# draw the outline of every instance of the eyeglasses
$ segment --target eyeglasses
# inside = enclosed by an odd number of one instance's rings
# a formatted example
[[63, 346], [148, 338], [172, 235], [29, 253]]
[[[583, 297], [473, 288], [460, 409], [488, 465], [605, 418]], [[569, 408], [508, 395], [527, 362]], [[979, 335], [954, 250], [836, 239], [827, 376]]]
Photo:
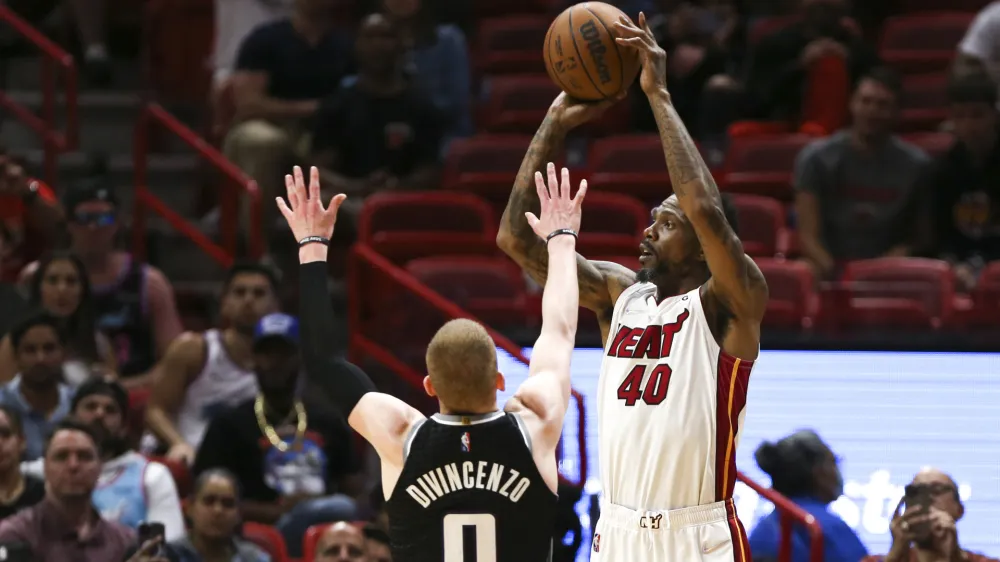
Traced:
[[109, 212], [79, 212], [75, 213], [73, 220], [76, 224], [102, 227], [103, 226], [110, 226], [116, 223], [116, 214], [113, 212], [107, 211]]
[[950, 493], [954, 493], [955, 490], [953, 486], [938, 482], [922, 484], [909, 484], [904, 487], [904, 495], [908, 497], [914, 497], [923, 493], [927, 493], [934, 496]]

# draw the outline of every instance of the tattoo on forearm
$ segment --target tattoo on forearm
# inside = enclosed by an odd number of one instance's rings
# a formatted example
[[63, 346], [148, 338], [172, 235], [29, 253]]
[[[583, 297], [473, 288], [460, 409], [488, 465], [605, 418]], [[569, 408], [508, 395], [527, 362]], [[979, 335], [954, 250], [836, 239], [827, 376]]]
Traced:
[[653, 102], [652, 108], [662, 141], [665, 157], [674, 191], [680, 199], [690, 195], [696, 197], [702, 195], [710, 197], [714, 202], [721, 202], [721, 197], [716, 184], [697, 147], [673, 106], [668, 102]]

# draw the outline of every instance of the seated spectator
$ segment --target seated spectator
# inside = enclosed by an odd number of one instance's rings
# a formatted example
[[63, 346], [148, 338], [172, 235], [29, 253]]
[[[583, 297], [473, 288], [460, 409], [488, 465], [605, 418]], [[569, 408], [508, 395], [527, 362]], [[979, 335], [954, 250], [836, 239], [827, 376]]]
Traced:
[[935, 239], [939, 256], [952, 263], [961, 289], [971, 290], [975, 285], [979, 272], [987, 262], [1000, 259], [1000, 122], [997, 107], [997, 86], [983, 73], [956, 78], [949, 88], [951, 120], [957, 141], [948, 152], [941, 157], [932, 176], [930, 189], [935, 218]]
[[962, 549], [957, 534], [956, 523], [965, 513], [956, 482], [951, 477], [937, 469], [928, 468], [920, 471], [907, 488], [907, 495], [930, 495], [931, 503], [928, 509], [916, 508], [902, 510], [907, 500], [906, 496], [899, 502], [890, 524], [892, 541], [888, 555], [866, 557], [862, 562], [920, 562], [926, 560], [934, 560], [972, 562], [998, 562], [997, 559]]
[[291, 17], [294, 0], [253, 0], [248, 2], [239, 0], [215, 0], [215, 32], [212, 59], [213, 69], [213, 86], [217, 88], [223, 85], [229, 79], [236, 67], [239, 50], [246, 38], [257, 28], [277, 20]]
[[0, 521], [26, 508], [33, 506], [41, 501], [45, 494], [44, 481], [33, 476], [23, 475], [20, 469], [20, 459], [25, 451], [26, 443], [20, 416], [15, 409], [0, 404]]
[[92, 493], [97, 483], [101, 467], [98, 441], [89, 426], [65, 419], [57, 425], [45, 445], [45, 476], [46, 496], [40, 503], [0, 522], [0, 543], [7, 545], [22, 545], [30, 549], [32, 562], [103, 561], [121, 561], [134, 546], [136, 541], [135, 531], [119, 523], [103, 520], [92, 504]]
[[73, 391], [63, 381], [62, 368], [65, 355], [65, 341], [56, 319], [43, 313], [25, 319], [12, 330], [10, 335], [16, 369], [19, 374], [0, 388], [0, 403], [16, 411], [22, 421], [26, 445], [23, 460], [32, 461], [42, 456], [46, 437], [54, 426], [69, 414]]
[[390, 540], [387, 532], [378, 526], [373, 524], [367, 524], [363, 530], [367, 553], [367, 562], [392, 562]]
[[257, 397], [213, 418], [198, 451], [194, 466], [195, 475], [216, 467], [226, 468], [237, 476], [245, 498], [241, 509], [247, 520], [274, 525], [283, 533], [291, 557], [301, 556], [301, 544], [306, 530], [312, 525], [326, 522], [355, 519], [355, 505], [352, 499], [361, 488], [353, 434], [343, 420], [315, 408], [309, 408], [296, 396], [300, 383], [301, 362], [297, 319], [283, 314], [271, 314], [261, 319], [255, 331], [253, 357], [260, 393]]
[[253, 373], [251, 348], [254, 328], [261, 317], [278, 310], [278, 282], [274, 272], [264, 266], [255, 264], [238, 264], [230, 269], [224, 282], [220, 308], [223, 329], [213, 329], [199, 334], [187, 332], [176, 340], [156, 367], [150, 399], [146, 412], [147, 425], [161, 442], [168, 447], [167, 457], [190, 465], [194, 460], [196, 451], [213, 416], [222, 411], [250, 400], [259, 393], [257, 380]]
[[[867, 555], [867, 550], [853, 530], [839, 517], [828, 509], [828, 505], [843, 494], [843, 481], [835, 455], [814, 431], [801, 430], [774, 443], [764, 442], [755, 453], [755, 459], [760, 468], [772, 478], [772, 489], [787, 497], [816, 519], [823, 531], [824, 557], [825, 562], [856, 562]], [[759, 557], [777, 557], [780, 540], [780, 515], [776, 509], [761, 520], [749, 536], [749, 544], [755, 560]], [[805, 562], [810, 560], [810, 537], [807, 529], [800, 525], [793, 525], [791, 562]]]
[[[177, 489], [169, 469], [160, 463], [153, 462], [129, 448], [127, 430], [128, 395], [118, 382], [94, 378], [83, 384], [74, 396], [71, 414], [76, 421], [88, 425], [98, 438], [102, 456], [101, 474], [92, 495], [93, 503], [105, 520], [115, 521], [136, 530], [143, 521], [153, 521], [165, 524], [166, 540], [173, 540], [184, 536], [185, 530]], [[24, 472], [43, 475], [45, 459], [23, 465]]]
[[353, 524], [345, 522], [339, 522], [327, 528], [318, 540], [315, 557], [312, 562], [341, 562], [345, 561], [368, 562], [366, 538], [363, 532]]
[[0, 281], [16, 281], [20, 272], [25, 265], [36, 259], [51, 247], [58, 237], [63, 220], [62, 210], [54, 193], [49, 187], [28, 177], [23, 164], [0, 145], [0, 235], [4, 239], [0, 259]]
[[400, 33], [407, 61], [407, 71], [414, 83], [429, 97], [438, 113], [447, 121], [442, 124], [444, 135], [449, 138], [468, 136], [473, 133], [472, 115], [471, 68], [465, 35], [457, 25], [435, 23], [435, 15], [425, 0], [383, 0], [383, 12]]
[[312, 149], [316, 159], [324, 170], [324, 187], [333, 191], [347, 193], [359, 204], [366, 195], [382, 190], [420, 190], [435, 187], [438, 174], [443, 123], [432, 103], [414, 86], [403, 72], [401, 39], [398, 32], [383, 15], [373, 14], [364, 19], [358, 31], [357, 48], [359, 71], [357, 78], [324, 101], [315, 119]]
[[982, 8], [967, 31], [965, 36], [958, 46], [955, 61], [955, 74], [960, 75], [986, 73], [995, 81], [1000, 81], [1000, 2], [995, 1]]
[[[295, 0], [291, 17], [262, 25], [251, 32], [240, 47], [232, 80], [237, 125], [230, 130], [224, 141], [224, 154], [234, 163], [257, 181], [263, 192], [265, 201], [273, 201], [290, 161], [303, 153], [310, 122], [322, 99], [335, 92], [341, 80], [351, 69], [351, 55], [349, 43], [334, 27], [334, 13], [338, 0]], [[274, 205], [264, 205], [264, 225], [270, 225], [275, 215]]]
[[239, 508], [240, 499], [238, 482], [235, 476], [225, 469], [211, 469], [202, 473], [195, 481], [193, 492], [187, 503], [186, 512], [191, 526], [187, 536], [171, 542], [168, 546], [175, 559], [171, 562], [208, 562], [219, 560], [230, 562], [271, 562], [271, 557], [254, 544], [237, 536], [241, 524]]
[[875, 70], [860, 81], [851, 99], [852, 124], [849, 128], [807, 146], [798, 156], [795, 166], [796, 211], [802, 254], [821, 280], [833, 277], [839, 262], [885, 256], [908, 256], [919, 243], [922, 219], [919, 212], [918, 182], [928, 169], [928, 156], [920, 149], [890, 133], [897, 117], [901, 86], [898, 77], [887, 70]]
[[[150, 379], [148, 372], [182, 330], [172, 286], [159, 269], [133, 259], [129, 252], [115, 250], [115, 241], [119, 231], [118, 200], [105, 177], [93, 177], [71, 186], [64, 196], [64, 207], [67, 211], [71, 250], [85, 263], [94, 297], [98, 329], [109, 337], [113, 346], [122, 383], [128, 388], [146, 385]], [[33, 275], [39, 266], [36, 262], [28, 265], [22, 275], [26, 280]]]
[[[97, 330], [96, 318], [89, 280], [85, 267], [80, 259], [71, 253], [56, 252], [41, 260], [31, 279], [29, 290], [31, 305], [44, 310], [61, 323], [61, 331], [66, 335], [66, 357], [63, 363], [63, 381], [75, 388], [97, 371], [104, 376], [116, 376], [116, 364], [113, 350], [107, 337]], [[17, 373], [12, 370], [13, 362], [6, 361], [14, 355], [9, 336], [0, 341], [0, 381], [9, 381]]]

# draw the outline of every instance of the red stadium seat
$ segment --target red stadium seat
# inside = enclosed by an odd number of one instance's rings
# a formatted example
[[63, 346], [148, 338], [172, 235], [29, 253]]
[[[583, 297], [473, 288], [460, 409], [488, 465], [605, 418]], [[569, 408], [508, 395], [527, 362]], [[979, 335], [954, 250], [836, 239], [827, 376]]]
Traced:
[[749, 44], [752, 46], [758, 43], [764, 38], [793, 24], [798, 23], [802, 18], [798, 15], [787, 15], [783, 16], [772, 16], [757, 18], [750, 27], [748, 35]]
[[547, 75], [536, 75], [491, 77], [486, 80], [487, 100], [480, 108], [479, 121], [481, 128], [488, 132], [518, 132], [530, 134], [534, 133], [545, 116], [550, 105], [560, 91]]
[[955, 138], [952, 134], [943, 132], [923, 132], [903, 135], [902, 139], [919, 147], [929, 154], [933, 158], [937, 158], [941, 156], [951, 149], [955, 142]]
[[417, 193], [378, 193], [366, 199], [359, 221], [359, 241], [365, 243], [392, 260], [405, 260], [429, 255], [458, 254], [488, 255], [495, 252], [496, 223], [491, 206], [476, 195], [457, 192], [421, 192]]
[[184, 462], [158, 456], [147, 456], [148, 460], [162, 464], [168, 468], [175, 482], [178, 494], [182, 498], [187, 497], [192, 490], [193, 486], [193, 479], [189, 468]]
[[544, 60], [542, 54], [545, 38], [551, 19], [544, 15], [518, 15], [499, 18], [493, 18], [480, 21], [477, 36], [476, 66], [480, 72], [489, 74], [545, 72]]
[[901, 103], [901, 122], [899, 127], [900, 131], [920, 131], [937, 129], [940, 124], [947, 119], [948, 109], [948, 96], [947, 92], [949, 78], [946, 73], [909, 76], [904, 79]]
[[923, 73], [947, 70], [954, 57], [955, 50], [973, 19], [974, 14], [959, 12], [901, 15], [889, 17], [885, 22], [879, 48], [879, 56], [886, 63], [906, 73]]
[[792, 174], [795, 160], [800, 150], [815, 139], [806, 135], [795, 134], [787, 135], [760, 137], [737, 137], [732, 139], [726, 155], [721, 184], [727, 191], [775, 197], [781, 200], [789, 200], [792, 195]]
[[495, 328], [515, 326], [536, 325], [535, 318], [530, 318], [524, 277], [519, 267], [508, 258], [472, 257], [431, 257], [410, 261], [406, 266], [407, 271], [426, 285], [487, 324]]
[[638, 254], [639, 243], [645, 229], [650, 223], [650, 209], [635, 198], [617, 193], [593, 191], [588, 193], [584, 206], [585, 210], [578, 248], [583, 255], [596, 254]]
[[731, 197], [738, 214], [738, 225], [740, 238], [743, 242], [744, 250], [749, 256], [773, 257], [778, 254], [784, 254], [788, 236], [783, 205], [773, 198], [742, 194], [737, 194]]
[[270, 526], [252, 522], [247, 522], [243, 524], [242, 532], [245, 539], [252, 542], [270, 555], [272, 562], [289, 562], [287, 547], [282, 536], [275, 528]]
[[763, 322], [765, 326], [795, 330], [812, 327], [820, 311], [820, 299], [816, 291], [813, 273], [809, 266], [802, 262], [758, 257], [755, 261], [767, 280], [770, 295]]
[[848, 309], [841, 319], [844, 327], [911, 328], [917, 329], [936, 328], [950, 325], [954, 311], [955, 281], [950, 265], [945, 261], [919, 258], [878, 258], [847, 263], [842, 281], [849, 296]]
[[616, 136], [595, 140], [591, 145], [587, 159], [587, 165], [591, 188], [595, 190], [610, 191], [631, 195], [648, 202], [661, 201], [671, 194], [672, 190], [660, 139], [655, 135], [638, 135]]
[[513, 183], [531, 140], [531, 136], [513, 135], [492, 135], [488, 134], [453, 140], [449, 147], [444, 166], [443, 187], [448, 190], [459, 190], [479, 195], [494, 205], [496, 209], [502, 210], [510, 194]]
[[994, 328], [998, 325], [996, 320], [1000, 312], [1000, 261], [995, 261], [987, 264], [980, 274], [973, 292], [971, 305], [968, 310], [963, 311], [964, 324], [979, 327], [989, 326]]

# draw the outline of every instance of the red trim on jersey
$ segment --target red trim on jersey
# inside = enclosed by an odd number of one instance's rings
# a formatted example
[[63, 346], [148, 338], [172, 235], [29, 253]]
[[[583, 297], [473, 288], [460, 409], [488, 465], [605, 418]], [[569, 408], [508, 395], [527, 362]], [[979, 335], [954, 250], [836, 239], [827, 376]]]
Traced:
[[749, 379], [754, 362], [740, 359], [720, 350], [718, 361], [717, 382], [716, 425], [717, 429], [716, 442], [716, 502], [732, 498], [736, 481], [735, 438], [739, 430], [739, 416], [745, 406]]
[[731, 534], [733, 549], [734, 562], [751, 562], [750, 548], [745, 530], [737, 516], [735, 507], [734, 500], [731, 498], [726, 500], [727, 523]]

